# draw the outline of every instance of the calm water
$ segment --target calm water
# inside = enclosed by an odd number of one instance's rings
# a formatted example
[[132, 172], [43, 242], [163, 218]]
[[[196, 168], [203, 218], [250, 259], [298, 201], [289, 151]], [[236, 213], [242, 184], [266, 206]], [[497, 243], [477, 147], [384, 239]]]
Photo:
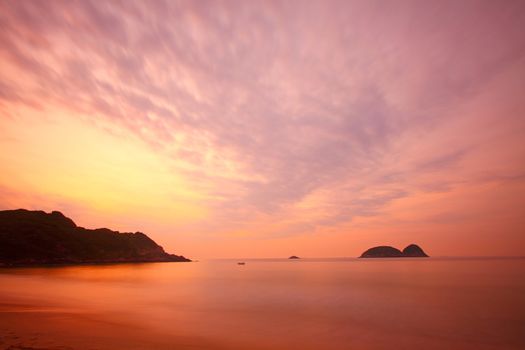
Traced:
[[[42, 268], [0, 269], [0, 319], [18, 314], [35, 321], [28, 325], [15, 318], [3, 325], [5, 333], [13, 323], [17, 333], [30, 332], [45, 337], [46, 330], [64, 335], [62, 341], [76, 349], [75, 345], [84, 344], [81, 348], [103, 349], [111, 343], [111, 348], [129, 348], [125, 342], [128, 336], [155, 337], [156, 348], [177, 349], [186, 345], [191, 348], [291, 349], [400, 349], [525, 349], [525, 259], [469, 259], [432, 258], [371, 260], [347, 259], [321, 260], [246, 260], [244, 267], [227, 260], [190, 263], [171, 263]], [[93, 343], [82, 343], [82, 316], [90, 322], [105, 324], [104, 329], [114, 329], [110, 335], [102, 335]], [[68, 315], [69, 319], [50, 323], [38, 333], [38, 320], [53, 314]], [[78, 321], [80, 326], [67, 328]], [[135, 342], [138, 348], [148, 346]]]

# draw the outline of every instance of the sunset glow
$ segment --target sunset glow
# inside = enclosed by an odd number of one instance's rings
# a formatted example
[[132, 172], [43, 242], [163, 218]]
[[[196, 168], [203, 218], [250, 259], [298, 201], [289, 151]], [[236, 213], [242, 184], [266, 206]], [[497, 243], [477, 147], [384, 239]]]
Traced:
[[139, 2], [9, 1], [0, 1], [0, 209], [59, 210], [83, 227], [145, 232], [166, 249], [194, 258], [237, 257], [284, 257], [294, 254], [311, 257], [356, 256], [370, 246], [385, 244], [402, 247], [417, 241], [432, 255], [521, 255], [525, 240], [525, 3], [520, 1], [426, 2], [321, 1]]

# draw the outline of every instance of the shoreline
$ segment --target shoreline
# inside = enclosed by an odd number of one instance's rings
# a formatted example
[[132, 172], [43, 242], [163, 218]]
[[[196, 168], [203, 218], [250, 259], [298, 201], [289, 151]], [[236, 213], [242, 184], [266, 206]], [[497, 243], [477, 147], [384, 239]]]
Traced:
[[131, 264], [137, 264], [160, 263], [183, 263], [196, 262], [189, 259], [188, 260], [174, 261], [162, 261], [164, 260], [154, 261], [143, 260], [137, 261], [111, 261], [89, 262], [75, 262], [53, 263], [0, 263], [0, 268], [15, 268], [36, 267], [34, 268], [43, 267], [58, 267], [91, 266], [116, 265]]
[[102, 314], [61, 310], [46, 307], [42, 308], [14, 303], [1, 303], [0, 308], [0, 349], [5, 350], [113, 350], [118, 349], [141, 350], [174, 348], [183, 350], [198, 349], [223, 350], [236, 348], [229, 346], [221, 346], [199, 338], [158, 332], [150, 328], [139, 326], [122, 315], [118, 318], [114, 315], [110, 317]]

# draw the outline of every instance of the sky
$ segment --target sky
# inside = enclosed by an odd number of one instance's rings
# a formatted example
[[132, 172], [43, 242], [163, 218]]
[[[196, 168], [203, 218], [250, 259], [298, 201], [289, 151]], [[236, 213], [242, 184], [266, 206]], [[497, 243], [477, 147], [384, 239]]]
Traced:
[[145, 232], [168, 251], [196, 258], [257, 257], [335, 257], [356, 256], [373, 245], [391, 245], [401, 248], [415, 242], [432, 256], [522, 255], [525, 244], [525, 5], [523, 1], [156, 1], [27, 1], [3, 0], [0, 9], [0, 209], [60, 210], [82, 227]]

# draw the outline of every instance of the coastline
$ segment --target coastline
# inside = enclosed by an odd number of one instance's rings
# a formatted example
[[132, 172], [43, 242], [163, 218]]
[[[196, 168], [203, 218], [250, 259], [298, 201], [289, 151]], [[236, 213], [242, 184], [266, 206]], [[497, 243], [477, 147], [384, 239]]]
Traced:
[[5, 350], [108, 350], [121, 349], [138, 350], [175, 348], [183, 350], [198, 349], [223, 350], [236, 348], [228, 346], [211, 343], [203, 339], [186, 336], [161, 333], [149, 328], [137, 325], [124, 315], [106, 315], [61, 309], [52, 307], [25, 304], [13, 301], [0, 303], [0, 349]]
[[62, 267], [87, 266], [119, 265], [136, 264], [165, 263], [181, 263], [196, 262], [189, 259], [185, 260], [174, 260], [170, 261], [162, 260], [155, 261], [147, 260], [123, 261], [104, 261], [82, 262], [73, 262], [55, 263], [57, 262], [49, 263], [0, 263], [0, 269], [4, 268], [8, 269], [13, 268], [34, 268], [41, 267], [45, 268]]

